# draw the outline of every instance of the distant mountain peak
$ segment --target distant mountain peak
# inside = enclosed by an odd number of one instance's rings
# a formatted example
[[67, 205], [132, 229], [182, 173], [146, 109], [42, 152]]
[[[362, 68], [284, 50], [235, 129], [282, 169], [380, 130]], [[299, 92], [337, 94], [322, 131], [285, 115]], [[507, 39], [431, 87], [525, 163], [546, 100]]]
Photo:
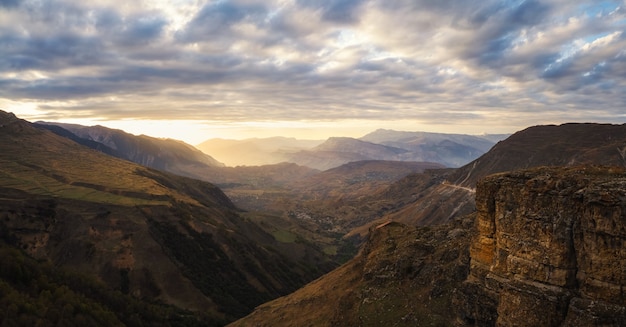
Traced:
[[370, 142], [348, 137], [330, 137], [327, 141], [314, 148], [313, 150], [318, 151], [326, 151], [349, 152], [359, 152], [359, 148], [370, 148], [385, 149], [392, 152], [397, 153], [403, 153], [408, 151], [398, 148]]

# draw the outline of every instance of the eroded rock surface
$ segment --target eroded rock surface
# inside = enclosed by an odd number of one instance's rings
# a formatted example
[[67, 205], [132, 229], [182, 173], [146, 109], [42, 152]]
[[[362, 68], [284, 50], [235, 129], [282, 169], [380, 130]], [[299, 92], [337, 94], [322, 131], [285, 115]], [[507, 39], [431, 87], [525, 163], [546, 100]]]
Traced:
[[462, 289], [459, 304], [460, 315], [465, 323], [480, 325], [517, 326], [626, 326], [626, 295], [624, 291], [626, 283], [626, 170], [619, 168], [586, 167], [540, 168], [493, 175], [480, 181], [477, 187], [476, 200], [478, 233], [470, 248], [471, 262], [470, 274]]

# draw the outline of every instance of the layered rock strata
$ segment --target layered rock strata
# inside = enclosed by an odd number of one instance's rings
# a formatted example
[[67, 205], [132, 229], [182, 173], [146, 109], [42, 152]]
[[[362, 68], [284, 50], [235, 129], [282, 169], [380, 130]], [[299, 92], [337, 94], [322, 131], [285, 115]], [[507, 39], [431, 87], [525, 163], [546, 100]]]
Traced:
[[460, 314], [463, 324], [513, 326], [626, 326], [626, 169], [586, 166], [566, 168], [540, 168], [493, 175], [482, 180], [477, 186], [476, 200], [478, 233], [470, 248], [471, 261], [469, 277], [461, 289]]

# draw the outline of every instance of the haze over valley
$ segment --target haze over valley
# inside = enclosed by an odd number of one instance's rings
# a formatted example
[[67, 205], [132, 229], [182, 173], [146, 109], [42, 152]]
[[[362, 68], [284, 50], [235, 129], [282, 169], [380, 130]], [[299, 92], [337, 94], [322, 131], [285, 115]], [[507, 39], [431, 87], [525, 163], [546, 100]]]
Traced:
[[438, 1], [422, 0], [156, 0], [152, 1], [0, 0], [0, 327], [9, 326], [491, 326], [626, 326], [626, 0], [589, 1], [535, 0]]
[[[85, 287], [121, 292], [119, 301], [158, 301], [182, 311], [169, 311], [164, 307], [135, 307], [162, 313], [144, 318], [174, 322], [178, 314], [187, 315], [186, 323], [221, 326], [253, 313], [234, 325], [291, 325], [282, 318], [296, 312], [307, 312], [297, 319], [304, 324], [329, 317], [337, 324], [351, 324], [355, 320], [415, 323], [420, 321], [493, 323], [510, 318], [507, 314], [498, 314], [499, 307], [486, 303], [480, 312], [471, 308], [472, 297], [485, 291], [505, 305], [505, 295], [467, 286], [468, 264], [478, 252], [467, 252], [474, 239], [478, 188], [482, 178], [495, 173], [545, 166], [557, 167], [549, 174], [560, 174], [560, 168], [590, 170], [589, 176], [575, 183], [590, 183], [597, 175], [626, 176], [626, 125], [594, 124], [571, 124], [531, 127], [510, 136], [495, 145], [487, 138], [466, 135], [378, 130], [360, 139], [333, 138], [295, 154], [323, 152], [323, 159], [338, 166], [321, 170], [288, 162], [256, 166], [229, 167], [184, 142], [140, 136], [101, 127], [27, 122], [3, 111], [1, 119], [2, 144], [2, 240], [5, 256], [17, 256], [8, 249], [19, 246], [23, 254], [96, 279], [95, 285], [71, 286], [77, 295], [83, 294]], [[49, 307], [37, 294], [25, 294], [11, 269], [2, 275], [6, 287], [22, 296], [4, 320], [34, 321], [51, 319], [46, 313], [29, 313], [23, 306], [31, 300]], [[430, 154], [431, 158], [459, 158], [459, 153], [478, 157], [456, 169], [437, 162], [397, 160], [411, 151]], [[611, 309], [593, 314], [618, 323], [626, 320], [620, 300], [586, 290], [585, 296], [604, 301]], [[428, 242], [430, 251], [399, 250], [374, 255], [387, 246], [379, 234], [404, 245], [408, 237]], [[420, 306], [406, 305], [396, 308], [385, 300], [397, 282], [411, 285], [402, 301], [421, 299]], [[74, 310], [68, 321], [95, 321], [96, 313], [87, 309]], [[349, 314], [341, 314], [317, 301], [338, 297]], [[575, 321], [579, 326], [590, 317], [556, 311], [557, 321]], [[127, 324], [133, 319], [133, 312], [121, 311], [108, 319]], [[98, 294], [89, 300], [111, 309], [113, 304]], [[350, 289], [367, 285], [369, 292], [353, 297]], [[600, 201], [606, 207], [625, 205], [617, 198]], [[260, 304], [293, 293], [270, 304], [274, 309], [268, 311]], [[373, 274], [387, 276], [384, 282], [371, 284]], [[562, 295], [584, 292], [563, 286]], [[39, 275], [49, 268], [29, 265]], [[592, 310], [585, 303], [578, 303], [575, 310]], [[300, 307], [299, 303], [313, 303], [314, 311]], [[380, 304], [372, 306], [360, 301], [365, 297]], [[62, 286], [67, 279], [84, 277], [55, 277]], [[376, 312], [385, 308], [390, 314], [382, 318]], [[621, 279], [602, 279], [620, 286]], [[624, 235], [611, 236], [619, 245]], [[613, 167], [582, 166], [596, 163]], [[592, 192], [602, 192], [602, 182]], [[442, 275], [432, 275], [439, 269], [446, 272]], [[592, 219], [606, 219], [602, 213]], [[451, 245], [458, 253], [447, 252]]]

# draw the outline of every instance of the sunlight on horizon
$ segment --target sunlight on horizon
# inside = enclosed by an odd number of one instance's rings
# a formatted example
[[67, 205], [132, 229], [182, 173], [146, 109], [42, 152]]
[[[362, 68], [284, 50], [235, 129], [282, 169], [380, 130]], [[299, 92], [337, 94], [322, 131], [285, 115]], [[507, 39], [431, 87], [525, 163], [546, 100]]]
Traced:
[[42, 121], [91, 126], [100, 125], [108, 128], [119, 129], [131, 134], [180, 140], [195, 146], [210, 139], [231, 139], [238, 140], [254, 138], [286, 137], [304, 140], [324, 140], [330, 137], [348, 137], [359, 138], [378, 129], [387, 129], [399, 131], [445, 133], [460, 133], [477, 135], [488, 133], [494, 134], [515, 132], [506, 130], [498, 131], [485, 131], [483, 126], [467, 126], [463, 127], [441, 124], [442, 125], [422, 124], [414, 120], [397, 120], [385, 121], [363, 120], [311, 121], [253, 121], [239, 122], [192, 120], [152, 120], [132, 119], [112, 120], [100, 117], [86, 118], [76, 118], [46, 119], [34, 104], [24, 103], [4, 103], [0, 110], [14, 113], [17, 117], [31, 122]]

